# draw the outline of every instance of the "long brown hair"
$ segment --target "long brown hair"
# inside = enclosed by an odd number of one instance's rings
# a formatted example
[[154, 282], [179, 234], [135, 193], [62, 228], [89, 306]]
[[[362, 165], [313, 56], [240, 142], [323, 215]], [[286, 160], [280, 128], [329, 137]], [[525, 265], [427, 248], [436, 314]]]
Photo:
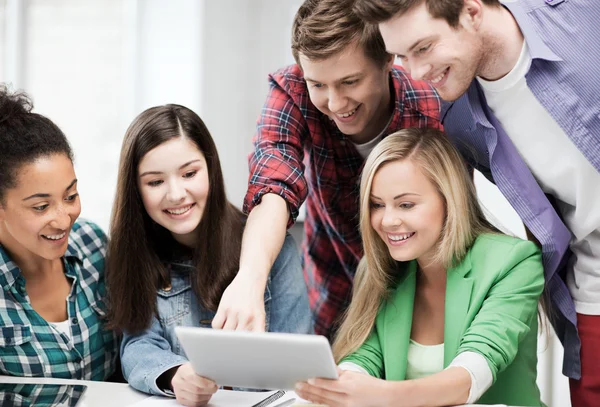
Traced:
[[244, 218], [242, 213], [227, 200], [220, 162], [215, 144], [203, 121], [192, 111], [180, 105], [169, 104], [148, 109], [141, 113], [127, 129], [122, 145], [116, 194], [112, 212], [106, 264], [106, 273], [109, 302], [109, 322], [112, 328], [134, 333], [145, 329], [150, 325], [153, 314], [157, 315], [156, 299], [157, 290], [170, 285], [170, 276], [159, 255], [165, 247], [175, 244], [169, 231], [153, 221], [144, 208], [138, 185], [138, 168], [141, 161], [148, 152], [173, 138], [185, 137], [192, 141], [205, 156], [209, 179], [209, 190], [205, 210], [197, 230], [198, 237], [194, 253], [195, 272], [191, 276], [192, 288], [199, 301], [208, 309], [216, 311], [223, 292], [238, 271]]
[[398, 264], [391, 256], [387, 247], [371, 226], [371, 216], [369, 203], [373, 179], [378, 170], [387, 163], [402, 160], [412, 160], [436, 188], [445, 203], [446, 217], [437, 248], [436, 261], [449, 268], [461, 261], [478, 235], [485, 233], [498, 233], [497, 229], [487, 221], [477, 199], [475, 188], [463, 159], [444, 133], [434, 129], [409, 128], [401, 130], [383, 139], [373, 150], [368, 157], [361, 175], [360, 192], [360, 226], [365, 254], [357, 269], [351, 302], [333, 345], [334, 356], [338, 361], [354, 351], [366, 340], [373, 327], [382, 299], [386, 297], [393, 284]]

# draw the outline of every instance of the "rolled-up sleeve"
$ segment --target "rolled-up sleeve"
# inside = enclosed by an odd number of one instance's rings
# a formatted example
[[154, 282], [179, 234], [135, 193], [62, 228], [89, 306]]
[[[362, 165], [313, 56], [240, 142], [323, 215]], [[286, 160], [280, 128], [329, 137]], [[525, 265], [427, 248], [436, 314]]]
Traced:
[[306, 198], [308, 191], [307, 184], [304, 174], [304, 146], [309, 130], [306, 122], [300, 109], [286, 91], [270, 76], [270, 91], [257, 123], [257, 131], [253, 139], [254, 150], [249, 156], [249, 179], [247, 192], [244, 201], [243, 210], [247, 214], [260, 203], [263, 196], [268, 193], [274, 193], [282, 197], [287, 202], [291, 215], [288, 226], [294, 222], [298, 215], [299, 208]]

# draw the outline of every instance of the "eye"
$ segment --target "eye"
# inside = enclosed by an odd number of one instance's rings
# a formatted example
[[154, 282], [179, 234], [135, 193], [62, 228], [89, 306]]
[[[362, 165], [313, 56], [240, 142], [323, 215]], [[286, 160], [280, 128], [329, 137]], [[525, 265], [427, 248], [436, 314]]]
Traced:
[[75, 200], [79, 195], [78, 193], [75, 193], [69, 196], [65, 199], [67, 202], [71, 202]]
[[151, 187], [155, 187], [160, 185], [164, 182], [161, 180], [154, 180], [147, 183], [147, 185]]
[[194, 177], [197, 173], [197, 171], [195, 170], [191, 171], [189, 171], [184, 174], [183, 177], [184, 178], [190, 178]]
[[34, 210], [38, 212], [42, 212], [50, 205], [46, 204], [42, 204], [44, 205], [41, 205], [33, 207]]
[[313, 83], [312, 86], [313, 88], [317, 88], [318, 89], [324, 87], [324, 85], [320, 83]]
[[402, 203], [398, 206], [402, 209], [410, 209], [414, 207], [415, 206], [414, 203], [410, 203], [406, 202], [404, 203]]
[[417, 50], [417, 54], [422, 54], [426, 52], [430, 49], [431, 45], [429, 44], [430, 45], [424, 46], [422, 47]]
[[383, 207], [384, 205], [380, 203], [374, 202], [370, 202], [370, 208], [373, 209], [379, 209]]
[[356, 84], [358, 81], [358, 79], [354, 79], [352, 80], [347, 80], [342, 82], [343, 85], [347, 85], [348, 86]]

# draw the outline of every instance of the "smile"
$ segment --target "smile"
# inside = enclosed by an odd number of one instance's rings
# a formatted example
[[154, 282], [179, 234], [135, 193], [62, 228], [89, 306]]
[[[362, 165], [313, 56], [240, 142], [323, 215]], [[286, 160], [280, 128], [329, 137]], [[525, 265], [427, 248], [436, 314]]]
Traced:
[[409, 232], [411, 233], [399, 234], [387, 234], [389, 240], [393, 242], [400, 242], [405, 241], [415, 235], [416, 232]]
[[335, 115], [341, 118], [345, 118], [344, 119], [348, 118], [352, 116], [356, 113], [360, 106], [359, 104], [358, 106], [353, 109], [353, 110], [343, 113], [335, 113]]
[[63, 232], [63, 233], [52, 235], [42, 235], [42, 237], [48, 240], [55, 241], [61, 240], [62, 239], [66, 236], [66, 232]]
[[190, 211], [195, 204], [195, 203], [183, 207], [175, 208], [170, 208], [162, 211], [171, 215], [182, 215]]
[[440, 75], [430, 80], [431, 83], [435, 85], [442, 81], [443, 78], [445, 77], [449, 70], [449, 68], [446, 68]]

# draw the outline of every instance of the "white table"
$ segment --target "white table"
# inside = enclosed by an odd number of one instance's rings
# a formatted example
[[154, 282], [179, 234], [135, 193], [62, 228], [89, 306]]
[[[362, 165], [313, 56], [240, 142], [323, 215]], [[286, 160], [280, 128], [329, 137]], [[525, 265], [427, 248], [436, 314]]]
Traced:
[[[7, 376], [0, 376], [0, 383], [29, 383], [52, 384], [82, 384], [88, 386], [86, 391], [82, 399], [84, 407], [129, 406], [151, 397], [144, 393], [138, 392], [126, 384], [120, 383], [61, 379], [45, 378], [26, 378]], [[492, 407], [494, 406], [472, 405], [468, 405], [474, 407], [478, 406], [485, 407]]]

